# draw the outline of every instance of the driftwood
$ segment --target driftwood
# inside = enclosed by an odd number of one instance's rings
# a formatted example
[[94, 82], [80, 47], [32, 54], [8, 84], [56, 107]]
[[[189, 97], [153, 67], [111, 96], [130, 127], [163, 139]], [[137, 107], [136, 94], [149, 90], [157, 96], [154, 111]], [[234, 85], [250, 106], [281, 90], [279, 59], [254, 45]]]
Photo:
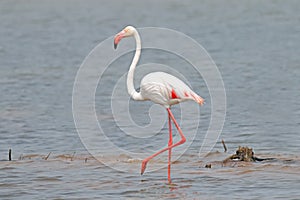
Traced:
[[231, 161], [239, 161], [250, 162], [261, 161], [270, 160], [274, 160], [274, 158], [259, 158], [254, 156], [254, 152], [253, 152], [252, 148], [244, 147], [239, 146], [239, 147], [236, 152], [236, 153], [232, 155], [224, 160], [223, 159], [223, 163], [225, 163]]

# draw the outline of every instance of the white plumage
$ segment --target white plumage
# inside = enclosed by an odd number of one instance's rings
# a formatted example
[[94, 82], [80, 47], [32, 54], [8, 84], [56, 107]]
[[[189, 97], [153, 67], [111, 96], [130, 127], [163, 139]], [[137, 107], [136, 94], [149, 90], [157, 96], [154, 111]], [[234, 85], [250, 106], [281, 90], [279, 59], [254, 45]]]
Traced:
[[168, 74], [164, 72], [155, 72], [146, 75], [141, 81], [140, 90], [141, 95], [144, 100], [149, 100], [161, 105], [167, 108], [172, 105], [177, 104], [181, 102], [189, 100], [193, 100], [200, 104], [203, 101], [201, 97], [194, 92], [182, 81], [176, 77], [172, 75]]

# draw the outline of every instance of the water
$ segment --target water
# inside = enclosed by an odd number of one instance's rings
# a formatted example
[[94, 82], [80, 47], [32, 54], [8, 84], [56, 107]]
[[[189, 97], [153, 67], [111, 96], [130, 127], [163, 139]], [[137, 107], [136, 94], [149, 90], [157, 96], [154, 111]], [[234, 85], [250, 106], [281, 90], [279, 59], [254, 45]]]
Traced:
[[[120, 199], [139, 199], [145, 197], [158, 199], [257, 199], [282, 198], [295, 199], [299, 197], [300, 98], [299, 87], [300, 69], [299, 62], [300, 26], [299, 1], [267, 1], [261, 2], [217, 1], [185, 2], [175, 1], [100, 1], [32, 1], [0, 1], [0, 8], [0, 80], [1, 84], [0, 119], [0, 199]], [[132, 158], [125, 154], [117, 154], [102, 158], [115, 165], [122, 164], [130, 173], [120, 172], [107, 167], [91, 157], [82, 144], [75, 128], [72, 113], [72, 89], [77, 70], [87, 54], [100, 42], [116, 33], [128, 23], [139, 27], [156, 26], [174, 29], [189, 35], [206, 48], [218, 66], [224, 81], [227, 97], [227, 112], [225, 125], [221, 137], [226, 141], [229, 153], [213, 153], [204, 160], [199, 160], [197, 156], [203, 137], [201, 130], [187, 152], [173, 164], [173, 185], [166, 184], [166, 168], [158, 171], [148, 172], [143, 177], [139, 175], [141, 158]], [[251, 146], [259, 157], [273, 157], [278, 160], [268, 162], [222, 166], [219, 162], [234, 152], [239, 145]], [[147, 149], [162, 147], [167, 141], [167, 131], [164, 127], [163, 134], [157, 136], [160, 140], [151, 139], [151, 144], [146, 140], [141, 144], [126, 138], [122, 144], [129, 150], [143, 149], [145, 144]], [[200, 110], [203, 114], [203, 123], [200, 127], [205, 129], [208, 123], [210, 106], [206, 87], [200, 92], [209, 102]], [[144, 61], [158, 60], [170, 55], [157, 56], [157, 52], [145, 51]], [[164, 154], [149, 164], [149, 170], [157, 165], [165, 165], [166, 155]], [[149, 122], [144, 112], [134, 119], [139, 125]], [[13, 153], [13, 162], [6, 161], [9, 147]], [[146, 102], [132, 102], [132, 106], [151, 106]], [[222, 145], [218, 142], [212, 152], [223, 151]], [[121, 134], [117, 128], [112, 128], [112, 137]], [[203, 168], [206, 163], [212, 163], [212, 169]], [[120, 58], [129, 63], [131, 55]], [[106, 120], [110, 128], [112, 122], [108, 116]], [[49, 159], [44, 160], [50, 151]], [[179, 113], [174, 107], [175, 115]]]

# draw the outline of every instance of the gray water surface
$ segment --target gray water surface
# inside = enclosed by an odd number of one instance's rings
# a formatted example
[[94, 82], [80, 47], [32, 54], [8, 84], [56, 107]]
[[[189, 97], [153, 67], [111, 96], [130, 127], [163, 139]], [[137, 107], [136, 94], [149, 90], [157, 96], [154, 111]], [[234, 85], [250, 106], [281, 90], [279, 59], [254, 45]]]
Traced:
[[[296, 1], [157, 1], [109, 1], [49, 0], [7, 1], [0, 1], [0, 174], [0, 199], [102, 199], [139, 199], [145, 197], [155, 199], [271, 199], [277, 198], [296, 199], [300, 196], [300, 163], [299, 159], [300, 139], [299, 129], [300, 125], [300, 47], [300, 2]], [[202, 131], [208, 128], [211, 107], [209, 94], [203, 80], [193, 80], [192, 72], [186, 71], [186, 76], [208, 102], [201, 108], [202, 120], [197, 136], [188, 150], [172, 167], [173, 185], [168, 185], [166, 179], [167, 168], [139, 175], [141, 159], [118, 154], [102, 158], [116, 165], [123, 164], [130, 173], [120, 172], [104, 165], [92, 157], [82, 144], [75, 127], [72, 114], [72, 93], [74, 80], [80, 65], [91, 50], [102, 41], [115, 34], [128, 24], [138, 27], [165, 27], [182, 32], [193, 38], [205, 48], [218, 66], [224, 82], [227, 98], [227, 114], [223, 130], [219, 140], [224, 139], [229, 150], [228, 154], [223, 152], [223, 146], [217, 142], [212, 153], [204, 160], [198, 159], [198, 152], [204, 136]], [[126, 149], [135, 151], [163, 147], [167, 142], [167, 131], [166, 127], [154, 138], [137, 141], [125, 136], [109, 117], [105, 121], [107, 130], [111, 130], [112, 140]], [[240, 146], [251, 146], [259, 157], [275, 157], [276, 161], [259, 163], [245, 163], [223, 166], [218, 162], [235, 152], [236, 148]], [[130, 106], [139, 111], [137, 116], [133, 118], [137, 124], [143, 125], [149, 122], [147, 111], [140, 108], [152, 106], [150, 102], [131, 102]], [[132, 55], [127, 54], [113, 65], [110, 80], [118, 80], [120, 72], [127, 71]], [[141, 62], [157, 61], [166, 58], [174, 58], [167, 53], [145, 50]], [[156, 165], [165, 165], [168, 156], [164, 154], [149, 164], [149, 168]], [[13, 161], [7, 162], [7, 152], [11, 147], [13, 154]], [[173, 59], [174, 68], [180, 69], [179, 62]], [[203, 168], [206, 163], [212, 163], [212, 169]], [[101, 99], [101, 91], [97, 91], [95, 99]], [[114, 87], [108, 83], [106, 93]], [[174, 107], [174, 115], [179, 114], [178, 108]], [[101, 113], [100, 107], [96, 105], [97, 113]], [[49, 159], [44, 160], [50, 151]]]

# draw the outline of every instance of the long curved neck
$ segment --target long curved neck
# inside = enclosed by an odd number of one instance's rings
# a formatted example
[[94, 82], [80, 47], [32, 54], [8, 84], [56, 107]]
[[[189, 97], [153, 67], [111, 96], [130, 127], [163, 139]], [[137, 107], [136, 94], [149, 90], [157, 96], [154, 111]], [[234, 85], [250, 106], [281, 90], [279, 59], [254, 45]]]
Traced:
[[134, 73], [135, 69], [140, 57], [141, 51], [141, 40], [138, 32], [135, 29], [134, 37], [136, 41], [136, 49], [135, 54], [129, 69], [127, 77], [127, 89], [130, 96], [135, 100], [142, 100], [141, 94], [135, 90], [134, 85], [134, 81], [133, 83], [134, 77]]

